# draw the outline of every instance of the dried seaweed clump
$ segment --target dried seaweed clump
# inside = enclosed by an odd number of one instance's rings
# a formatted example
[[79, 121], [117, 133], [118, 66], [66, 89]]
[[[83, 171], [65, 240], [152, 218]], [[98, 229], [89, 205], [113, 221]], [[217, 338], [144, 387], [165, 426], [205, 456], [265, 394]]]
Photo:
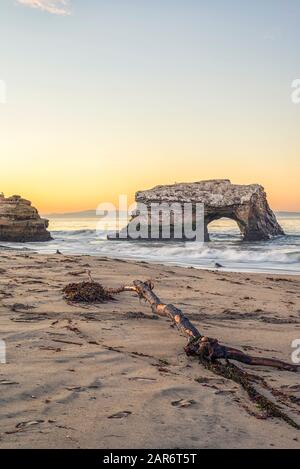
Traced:
[[93, 281], [87, 282], [71, 283], [65, 286], [63, 290], [64, 298], [69, 301], [73, 302], [96, 303], [96, 302], [101, 303], [113, 300], [113, 298], [107, 290], [99, 283]]

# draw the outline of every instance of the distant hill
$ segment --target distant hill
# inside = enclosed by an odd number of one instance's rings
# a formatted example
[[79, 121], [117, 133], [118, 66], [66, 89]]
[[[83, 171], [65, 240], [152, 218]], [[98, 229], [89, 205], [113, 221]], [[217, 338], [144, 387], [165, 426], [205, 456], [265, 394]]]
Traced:
[[280, 217], [296, 218], [300, 217], [300, 212], [295, 212], [283, 211], [279, 211], [274, 213], [277, 215], [275, 216]]
[[59, 213], [55, 213], [45, 214], [42, 216], [45, 216], [49, 218], [92, 218], [97, 216], [96, 214], [96, 210], [87, 210], [85, 211], [73, 212]]
[[[54, 219], [61, 218], [99, 218], [96, 214], [96, 210], [94, 209], [95, 210], [90, 210], [75, 212], [57, 213], [43, 214], [43, 216], [51, 219], [56, 218]], [[120, 215], [125, 214], [123, 215], [127, 215], [123, 212], [120, 212]]]

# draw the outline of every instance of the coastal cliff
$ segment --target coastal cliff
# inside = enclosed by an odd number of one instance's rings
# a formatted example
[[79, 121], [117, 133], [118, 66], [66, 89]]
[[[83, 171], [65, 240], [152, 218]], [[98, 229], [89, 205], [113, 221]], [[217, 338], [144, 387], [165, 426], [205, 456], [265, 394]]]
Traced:
[[32, 207], [31, 202], [22, 198], [18, 195], [14, 195], [5, 199], [4, 194], [0, 194], [0, 241], [17, 242], [28, 242], [47, 241], [51, 239], [51, 235], [47, 230], [48, 224], [48, 220], [41, 218], [36, 208]]

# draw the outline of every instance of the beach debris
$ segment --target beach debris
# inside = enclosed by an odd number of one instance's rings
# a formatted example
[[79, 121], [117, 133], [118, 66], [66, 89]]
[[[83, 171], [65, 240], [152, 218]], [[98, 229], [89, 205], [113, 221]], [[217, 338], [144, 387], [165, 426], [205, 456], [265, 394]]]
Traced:
[[31, 426], [41, 424], [39, 423], [44, 423], [44, 420], [32, 420], [34, 421], [21, 422], [16, 425], [16, 428], [22, 428]]
[[77, 283], [71, 283], [65, 286], [63, 290], [64, 296], [65, 299], [71, 302], [97, 303], [102, 303], [107, 301], [111, 301], [114, 299], [109, 292], [99, 283], [92, 280], [93, 281], [89, 281]]
[[197, 403], [196, 402], [196, 401], [192, 399], [188, 400], [189, 399], [181, 399], [179, 400], [178, 400], [171, 402], [171, 405], [175, 407], [186, 408], [191, 406]]
[[158, 381], [156, 380], [158, 379], [149, 377], [135, 376], [137, 377], [133, 377], [127, 378], [131, 381]]
[[[159, 372], [164, 373], [172, 373], [168, 368], [164, 367], [159, 367], [157, 368]], [[155, 364], [154, 366], [156, 366]], [[175, 374], [174, 372], [173, 374]]]
[[132, 412], [128, 411], [123, 411], [116, 413], [111, 415], [111, 416], [108, 417], [108, 419], [120, 419], [125, 418], [132, 414]]
[[18, 303], [14, 303], [11, 307], [11, 311], [16, 312], [23, 311], [27, 311], [35, 308], [35, 306], [26, 304]]
[[80, 271], [73, 271], [68, 273], [68, 275], [74, 276], [78, 276], [82, 275], [86, 273], [86, 270], [82, 270]]
[[[115, 294], [123, 292], [135, 292], [141, 300], [143, 299], [150, 304], [153, 314], [169, 318], [176, 325], [180, 332], [187, 336], [189, 340], [184, 349], [187, 356], [194, 356], [198, 358], [201, 365], [208, 370], [215, 374], [226, 378], [233, 381], [241, 386], [246, 392], [250, 400], [269, 417], [281, 419], [294, 428], [300, 431], [300, 425], [282, 409], [284, 405], [298, 413], [298, 409], [291, 408], [291, 402], [295, 405], [299, 405], [295, 400], [281, 391], [276, 390], [271, 386], [261, 377], [255, 374], [251, 374], [235, 365], [228, 360], [241, 362], [247, 365], [256, 366], [266, 366], [288, 371], [295, 372], [299, 371], [300, 367], [299, 365], [284, 362], [278, 359], [263, 357], [257, 357], [249, 355], [240, 350], [220, 344], [217, 339], [204, 336], [197, 329], [183, 313], [180, 309], [171, 304], [166, 304], [153, 292], [154, 284], [150, 281], [143, 282], [139, 280], [135, 280], [132, 285], [125, 285], [118, 288], [108, 290], [110, 294]], [[275, 401], [265, 396], [259, 387], [267, 391], [271, 394]], [[221, 361], [225, 359], [225, 363]]]
[[0, 380], [0, 385], [18, 385], [19, 383], [14, 381], [8, 380], [2, 379], [4, 380]]
[[79, 329], [79, 328], [74, 325], [71, 324], [73, 323], [71, 323], [64, 327], [69, 330], [70, 330], [70, 331], [75, 333], [77, 335], [82, 338], [83, 336], [82, 332]]
[[61, 251], [57, 249], [56, 252], [56, 254], [61, 255], [63, 253], [59, 252]]
[[69, 391], [78, 391], [76, 392], [84, 391], [85, 389], [84, 387], [78, 386], [69, 386], [71, 387], [67, 387], [65, 388]]
[[11, 434], [19, 432], [28, 427], [38, 425], [45, 422], [44, 420], [38, 419], [40, 420], [35, 420], [19, 422], [16, 426], [16, 430], [14, 430], [6, 432], [6, 434]]
[[58, 347], [44, 346], [40, 346], [39, 349], [42, 350], [50, 351], [61, 352], [62, 350], [62, 349]]
[[51, 340], [55, 342], [63, 343], [68, 344], [81, 346], [84, 344], [76, 342], [68, 340], [58, 339], [56, 339], [52, 338]]

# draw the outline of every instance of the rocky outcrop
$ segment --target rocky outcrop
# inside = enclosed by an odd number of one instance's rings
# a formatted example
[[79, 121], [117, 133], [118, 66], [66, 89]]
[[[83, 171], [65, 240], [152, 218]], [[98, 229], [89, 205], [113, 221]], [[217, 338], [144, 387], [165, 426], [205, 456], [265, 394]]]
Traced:
[[51, 239], [50, 233], [47, 230], [48, 224], [48, 220], [41, 218], [35, 208], [31, 206], [31, 202], [16, 195], [6, 198], [0, 193], [0, 241], [21, 242], [47, 241]]
[[271, 237], [285, 234], [278, 223], [274, 214], [268, 204], [266, 194], [263, 187], [257, 184], [243, 185], [237, 185], [233, 184], [227, 179], [219, 180], [207, 180], [191, 183], [183, 183], [157, 186], [152, 189], [137, 192], [135, 200], [139, 204], [141, 203], [146, 205], [150, 208], [151, 204], [167, 202], [168, 204], [177, 203], [183, 204], [188, 203], [196, 204], [200, 203], [204, 204], [204, 230], [205, 240], [209, 242], [208, 224], [213, 221], [225, 217], [235, 220], [239, 227], [244, 241], [257, 241], [270, 239]]

